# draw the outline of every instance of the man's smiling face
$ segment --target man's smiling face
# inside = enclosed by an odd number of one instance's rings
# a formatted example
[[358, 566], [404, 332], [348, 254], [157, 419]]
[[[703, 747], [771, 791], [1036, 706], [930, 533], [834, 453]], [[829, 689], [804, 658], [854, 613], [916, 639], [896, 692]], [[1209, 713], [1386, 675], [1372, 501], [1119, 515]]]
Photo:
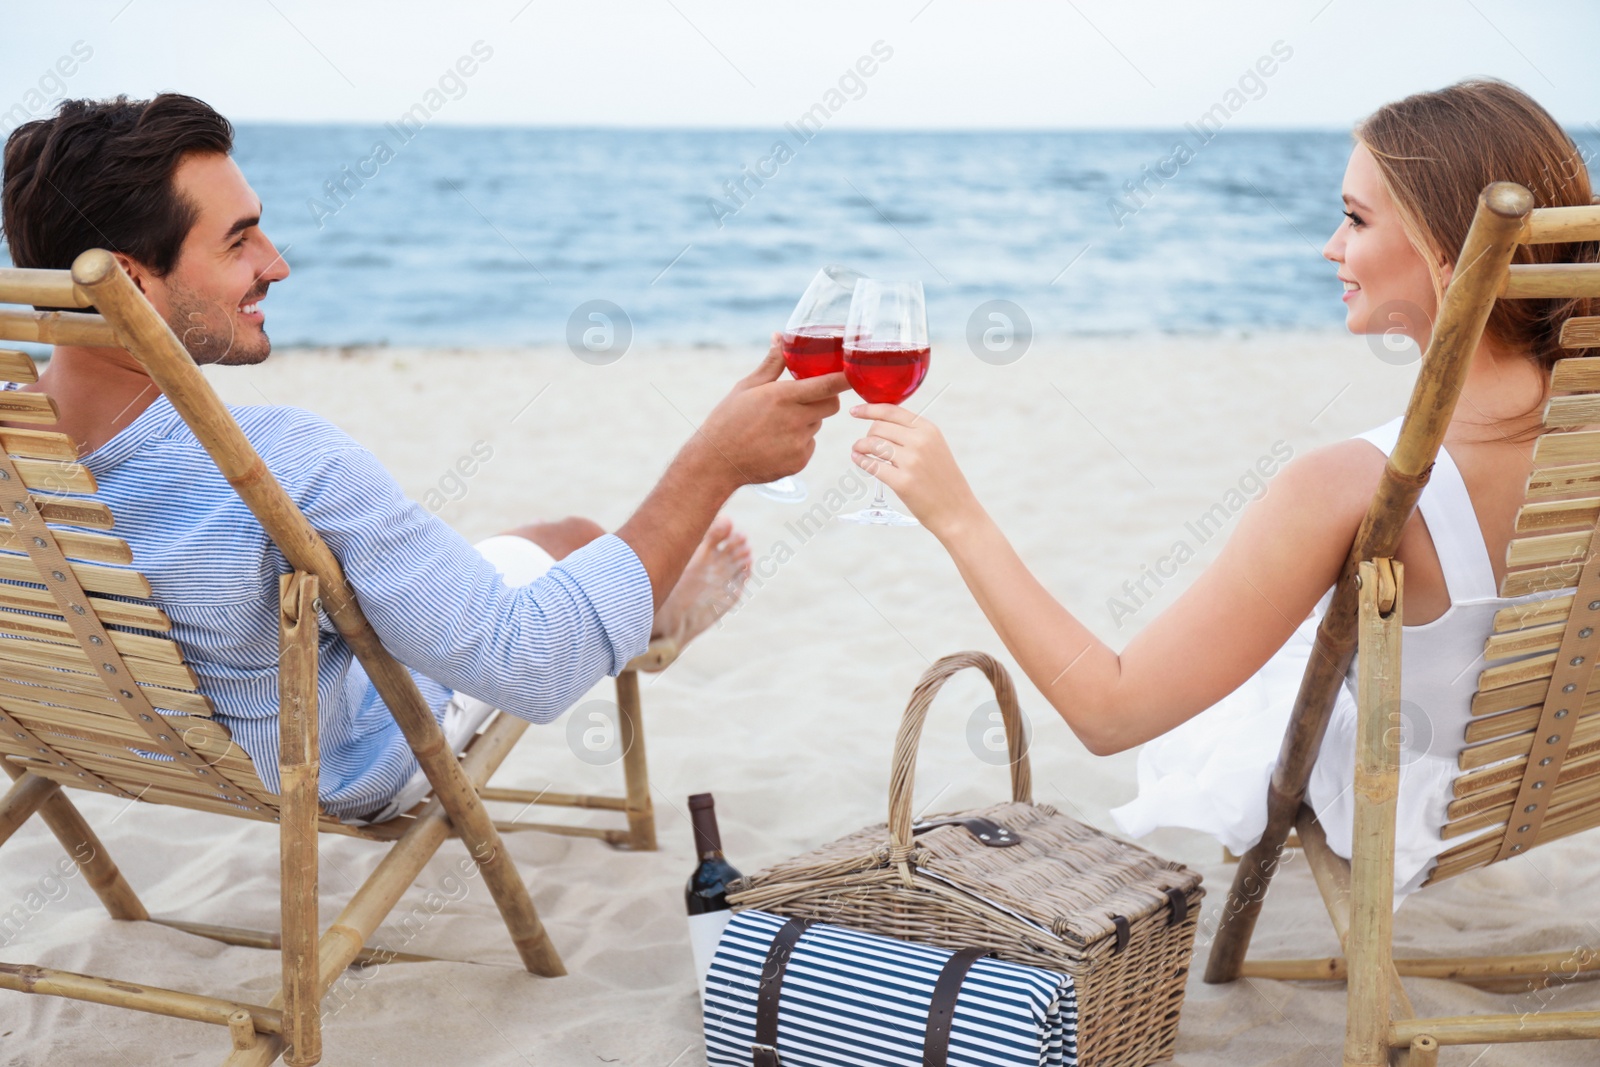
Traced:
[[260, 227], [261, 204], [231, 156], [208, 152], [188, 154], [173, 171], [173, 191], [194, 209], [194, 220], [171, 271], [159, 279], [145, 273], [141, 280], [149, 298], [197, 362], [230, 365], [256, 364], [266, 359], [271, 349], [261, 306], [270, 285], [288, 276], [290, 269]]

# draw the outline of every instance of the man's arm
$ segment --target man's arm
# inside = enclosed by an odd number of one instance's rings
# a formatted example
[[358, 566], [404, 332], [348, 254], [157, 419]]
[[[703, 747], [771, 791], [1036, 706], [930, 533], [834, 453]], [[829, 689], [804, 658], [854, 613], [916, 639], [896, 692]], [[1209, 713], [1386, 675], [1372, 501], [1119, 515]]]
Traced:
[[488, 561], [446, 523], [408, 498], [376, 458], [331, 426], [308, 417], [294, 428], [293, 457], [263, 456], [339, 560], [365, 614], [387, 648], [400, 662], [448, 688], [460, 690], [535, 723], [554, 719], [606, 674], [615, 672], [647, 647], [653, 618], [650, 580], [631, 548], [608, 534], [568, 555], [533, 584], [509, 588]]
[[293, 441], [268, 461], [339, 558], [366, 614], [382, 639], [401, 661], [437, 681], [536, 722], [556, 717], [606, 673], [615, 673], [647, 644], [653, 617], [718, 511], [736, 487], [797, 472], [810, 457], [821, 420], [838, 409], [837, 393], [847, 387], [842, 374], [798, 381], [777, 381], [783, 362], [776, 346], [757, 370], [735, 386], [673, 460], [662, 479], [622, 530], [575, 551], [530, 586], [508, 589], [488, 563], [445, 523], [408, 499], [374, 457], [332, 426], [309, 416], [288, 435]]
[[811, 458], [821, 421], [839, 410], [838, 394], [848, 387], [842, 372], [801, 380], [779, 380], [785, 365], [776, 336], [765, 360], [721, 401], [676, 456], [661, 479], [617, 535], [634, 550], [651, 580], [655, 609], [660, 609], [716, 515], [731, 494], [742, 485], [762, 483], [799, 472]]

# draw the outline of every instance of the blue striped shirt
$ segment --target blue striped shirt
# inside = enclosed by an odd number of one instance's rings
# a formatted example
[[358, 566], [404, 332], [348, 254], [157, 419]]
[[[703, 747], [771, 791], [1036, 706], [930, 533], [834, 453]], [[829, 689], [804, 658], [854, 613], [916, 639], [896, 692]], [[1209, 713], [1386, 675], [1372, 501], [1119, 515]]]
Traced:
[[[650, 578], [628, 544], [610, 534], [569, 555], [533, 584], [510, 588], [460, 534], [405, 495], [372, 454], [324, 419], [289, 407], [232, 407], [246, 436], [340, 561], [364, 612], [390, 652], [410, 670], [437, 717], [455, 689], [537, 723], [555, 719], [606, 674], [614, 674], [647, 646], [654, 619]], [[95, 497], [109, 506], [157, 605], [172, 618], [172, 631], [216, 715], [250, 756], [263, 783], [278, 789], [278, 577], [291, 568], [164, 396], [84, 461], [99, 485]], [[319, 618], [320, 796], [329, 812], [342, 818], [371, 812], [389, 800], [419, 767], [401, 732], [350, 649], [324, 614]]]

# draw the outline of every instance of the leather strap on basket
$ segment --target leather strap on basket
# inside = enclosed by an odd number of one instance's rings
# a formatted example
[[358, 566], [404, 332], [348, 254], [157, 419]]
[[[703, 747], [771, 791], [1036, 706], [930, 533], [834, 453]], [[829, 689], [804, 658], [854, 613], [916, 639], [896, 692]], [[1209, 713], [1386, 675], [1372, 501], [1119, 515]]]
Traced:
[[1550, 804], [1587, 692], [1600, 650], [1600, 523], [1597, 524], [1584, 554], [1577, 586], [1521, 782], [1504, 834], [1493, 863], [1527, 851], [1536, 843]]
[[1117, 955], [1126, 950], [1131, 938], [1131, 926], [1129, 921], [1125, 916], [1118, 914], [1110, 917], [1113, 924], [1115, 937], [1112, 955]]
[[905, 710], [897, 736], [891, 773], [888, 827], [890, 835], [889, 862], [899, 868], [903, 883], [909, 887], [912, 883], [910, 859], [914, 844], [912, 829], [912, 800], [917, 749], [926, 715], [936, 694], [948, 678], [967, 667], [976, 667], [989, 678], [999, 705], [1008, 745], [1013, 802], [1031, 803], [1031, 771], [1026, 748], [1026, 737], [1013, 685], [1006, 669], [991, 656], [980, 652], [962, 652], [940, 658], [926, 671], [916, 686]]
[[1170, 909], [1168, 925], [1173, 926], [1179, 925], [1186, 920], [1189, 910], [1187, 893], [1182, 889], [1174, 887], [1166, 889], [1164, 893], [1170, 903]]
[[968, 815], [918, 822], [912, 826], [913, 837], [942, 826], [961, 826], [976, 840], [986, 847], [997, 848], [1011, 847], [1021, 843], [1022, 839], [1007, 827], [993, 820], [978, 816]]
[[755, 1034], [752, 1050], [752, 1067], [780, 1067], [781, 1061], [777, 1047], [782, 986], [787, 966], [798, 941], [814, 921], [791, 917], [774, 936], [762, 969], [757, 1000]]
[[[94, 669], [109, 694], [150, 738], [148, 749], [169, 757], [174, 767], [187, 768], [218, 801], [270, 815], [270, 809], [227, 779], [220, 769], [207, 763], [183, 741], [181, 732], [170, 725], [151, 705], [92, 608], [92, 604], [9, 456], [0, 447], [0, 503], [21, 547], [26, 551], [80, 646], [92, 663], [99, 660]], [[71, 762], [67, 757], [51, 748], [51, 758], [99, 785], [105, 785], [124, 798], [131, 795]], [[6, 716], [7, 729], [19, 729], [13, 718]], [[46, 747], [35, 739], [35, 747]]]
[[963, 982], [974, 963], [988, 953], [984, 949], [964, 949], [956, 952], [947, 960], [938, 977], [931, 998], [924, 1042], [923, 1067], [946, 1067], [948, 1058], [954, 1011]]

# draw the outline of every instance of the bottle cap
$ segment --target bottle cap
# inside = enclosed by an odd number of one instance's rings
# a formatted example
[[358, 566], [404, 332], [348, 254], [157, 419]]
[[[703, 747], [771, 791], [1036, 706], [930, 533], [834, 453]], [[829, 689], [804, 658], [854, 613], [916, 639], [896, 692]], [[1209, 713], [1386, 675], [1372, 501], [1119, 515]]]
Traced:
[[690, 817], [694, 832], [697, 852], [703, 856], [713, 853], [720, 853], [722, 848], [712, 795], [708, 793], [694, 794], [689, 799]]

